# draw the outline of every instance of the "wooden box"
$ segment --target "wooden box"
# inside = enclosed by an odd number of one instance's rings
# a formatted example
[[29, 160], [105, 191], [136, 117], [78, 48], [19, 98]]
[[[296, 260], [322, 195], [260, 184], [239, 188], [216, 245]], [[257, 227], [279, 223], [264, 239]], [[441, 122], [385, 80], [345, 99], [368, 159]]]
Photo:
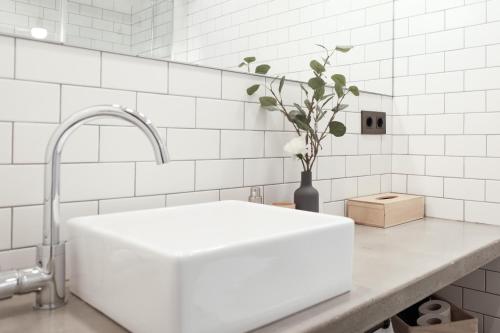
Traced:
[[[427, 326], [416, 326], [416, 317], [418, 317], [418, 307], [422, 302], [419, 303], [409, 308], [390, 319], [393, 326], [394, 333], [478, 333], [478, 319], [449, 302], [451, 307], [451, 321], [450, 323]], [[439, 299], [441, 298], [433, 296], [431, 299]]]
[[393, 226], [415, 220], [420, 219], [424, 217], [424, 197], [418, 196], [395, 193], [384, 193], [380, 194], [356, 198], [349, 199], [347, 203], [347, 215], [357, 223], [372, 226], [384, 228]]

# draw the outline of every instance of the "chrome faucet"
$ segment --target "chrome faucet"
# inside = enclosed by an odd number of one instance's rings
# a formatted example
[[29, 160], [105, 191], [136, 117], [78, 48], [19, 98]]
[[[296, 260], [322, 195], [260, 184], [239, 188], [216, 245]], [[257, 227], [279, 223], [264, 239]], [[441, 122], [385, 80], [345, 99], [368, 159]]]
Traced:
[[59, 229], [60, 219], [59, 209], [60, 195], [60, 165], [62, 149], [68, 137], [81, 125], [91, 120], [108, 117], [119, 118], [139, 127], [149, 140], [153, 147], [157, 163], [162, 165], [168, 161], [166, 148], [158, 132], [150, 120], [142, 114], [131, 109], [116, 105], [109, 106], [103, 105], [90, 107], [76, 113], [63, 122], [56, 130], [49, 141], [46, 152], [44, 206], [43, 243], [37, 247], [37, 266], [25, 269], [0, 272], [0, 300], [9, 298], [16, 294], [36, 292], [35, 308], [42, 309], [54, 309], [66, 304], [65, 265], [65, 241], [61, 242]]

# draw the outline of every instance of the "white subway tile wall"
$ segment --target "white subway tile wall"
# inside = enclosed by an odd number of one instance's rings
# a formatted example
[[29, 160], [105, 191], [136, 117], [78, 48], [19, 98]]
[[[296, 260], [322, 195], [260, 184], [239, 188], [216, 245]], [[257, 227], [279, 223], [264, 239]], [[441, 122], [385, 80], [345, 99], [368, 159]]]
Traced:
[[[245, 56], [256, 56], [258, 63], [270, 63], [272, 73], [286, 73], [288, 77], [301, 80], [309, 79], [309, 60], [314, 57], [319, 57], [322, 51], [314, 45], [321, 44], [331, 47], [338, 45], [355, 45], [356, 49], [347, 55], [340, 54], [334, 58], [335, 64], [342, 66], [339, 71], [349, 74], [349, 79], [365, 90], [391, 94], [392, 90], [392, 59], [393, 0], [361, 1], [317, 0], [304, 1], [272, 0], [235, 1], [217, 0], [213, 1], [191, 0], [182, 6], [187, 18], [177, 28], [173, 46], [173, 59], [196, 63], [201, 65], [228, 68], [236, 68]], [[432, 19], [442, 26], [445, 19]], [[443, 12], [436, 12], [436, 16], [444, 16]], [[418, 21], [411, 25], [418, 29]], [[413, 42], [407, 44], [414, 48]], [[422, 39], [423, 48], [426, 40]], [[182, 7], [176, 3], [174, 7]]]
[[[265, 83], [264, 77], [162, 61], [156, 61], [2, 36], [0, 46], [9, 52], [1, 52], [0, 83], [3, 104], [0, 117], [0, 265], [2, 269], [27, 266], [34, 260], [33, 246], [40, 241], [42, 221], [43, 179], [46, 144], [51, 134], [59, 123], [78, 110], [96, 104], [124, 104], [146, 114], [157, 127], [168, 148], [172, 162], [164, 166], [157, 166], [149, 143], [140, 131], [121, 121], [113, 120], [99, 120], [83, 126], [76, 131], [65, 146], [61, 174], [62, 219], [76, 216], [169, 206], [225, 199], [247, 200], [251, 186], [260, 186], [266, 203], [293, 199], [293, 191], [299, 186], [301, 166], [299, 162], [283, 155], [283, 144], [296, 135], [279, 112], [270, 112], [260, 108], [257, 99], [246, 95], [245, 88], [254, 82]], [[378, 192], [391, 187], [391, 135], [359, 136], [360, 107], [387, 112], [389, 131], [393, 98], [366, 93], [360, 98], [349, 98], [350, 107], [338, 119], [347, 120], [349, 134], [342, 138], [328, 138], [314, 174], [314, 184], [320, 193], [324, 212], [344, 214], [344, 200], [353, 196]], [[287, 104], [303, 100], [298, 83], [289, 81], [285, 85]]]
[[[395, 0], [395, 60], [394, 115], [392, 181], [392, 190], [426, 195], [426, 215], [463, 221], [500, 224], [500, 187], [497, 183], [500, 178], [500, 86], [500, 29], [499, 0], [466, 1], [462, 0]], [[499, 332], [500, 316], [499, 308], [500, 298], [495, 279], [497, 273], [479, 270], [442, 291], [443, 295], [477, 316], [482, 324], [480, 333]]]

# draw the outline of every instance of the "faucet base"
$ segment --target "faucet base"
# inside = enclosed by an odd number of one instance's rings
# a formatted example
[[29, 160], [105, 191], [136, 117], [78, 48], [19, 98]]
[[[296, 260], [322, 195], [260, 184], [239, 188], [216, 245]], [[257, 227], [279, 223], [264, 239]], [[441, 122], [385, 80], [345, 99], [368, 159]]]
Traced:
[[65, 270], [65, 242], [53, 246], [47, 245], [40, 245], [37, 249], [37, 264], [48, 274], [49, 278], [44, 287], [36, 292], [36, 299], [34, 307], [35, 309], [46, 310], [51, 310], [66, 305]]

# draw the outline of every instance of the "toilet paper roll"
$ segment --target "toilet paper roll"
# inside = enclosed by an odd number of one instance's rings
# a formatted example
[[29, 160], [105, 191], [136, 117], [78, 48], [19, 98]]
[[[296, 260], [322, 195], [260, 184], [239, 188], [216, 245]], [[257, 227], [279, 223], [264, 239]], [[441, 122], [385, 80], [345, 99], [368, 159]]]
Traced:
[[449, 320], [451, 320], [451, 308], [450, 304], [444, 301], [438, 300], [431, 300], [420, 305], [418, 309], [420, 315], [431, 314], [439, 315], [443, 316]]
[[417, 319], [417, 325], [420, 326], [428, 326], [440, 324], [445, 324], [450, 322], [450, 319], [444, 316], [436, 314], [428, 313], [429, 314], [425, 314]]

